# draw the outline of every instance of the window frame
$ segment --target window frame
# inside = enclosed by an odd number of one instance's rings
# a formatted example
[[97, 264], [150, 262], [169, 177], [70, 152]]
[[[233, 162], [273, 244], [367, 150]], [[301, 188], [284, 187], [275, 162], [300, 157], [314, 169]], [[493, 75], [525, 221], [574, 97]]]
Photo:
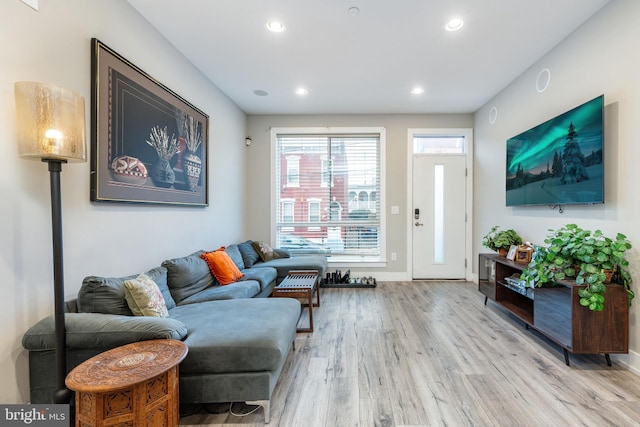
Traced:
[[379, 222], [379, 242], [380, 252], [378, 258], [340, 255], [334, 259], [329, 258], [330, 265], [337, 267], [353, 265], [376, 267], [385, 267], [387, 262], [386, 255], [386, 178], [386, 127], [279, 127], [270, 129], [270, 163], [271, 169], [270, 202], [270, 233], [272, 242], [276, 243], [277, 225], [277, 199], [276, 188], [277, 178], [276, 174], [277, 148], [278, 135], [305, 135], [316, 136], [320, 135], [341, 136], [375, 134], [379, 135], [379, 199], [380, 203]]

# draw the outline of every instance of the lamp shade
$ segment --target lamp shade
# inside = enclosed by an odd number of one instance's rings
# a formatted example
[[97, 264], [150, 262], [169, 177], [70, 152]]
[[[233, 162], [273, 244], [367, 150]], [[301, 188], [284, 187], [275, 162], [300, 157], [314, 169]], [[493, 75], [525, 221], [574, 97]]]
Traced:
[[47, 84], [35, 82], [16, 82], [14, 86], [15, 90], [18, 144], [19, 157], [30, 159], [42, 159], [78, 162], [86, 161], [86, 139], [84, 97], [73, 91]]

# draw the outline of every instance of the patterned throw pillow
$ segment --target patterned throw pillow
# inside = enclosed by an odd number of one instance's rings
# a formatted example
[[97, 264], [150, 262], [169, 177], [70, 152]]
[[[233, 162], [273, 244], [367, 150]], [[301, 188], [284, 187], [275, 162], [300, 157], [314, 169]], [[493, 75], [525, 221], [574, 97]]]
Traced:
[[206, 261], [212, 273], [216, 278], [220, 285], [227, 285], [235, 282], [243, 277], [243, 273], [238, 268], [229, 255], [225, 252], [225, 248], [222, 247], [212, 252], [206, 252], [201, 254], [201, 258]]
[[125, 298], [128, 305], [132, 312], [137, 316], [164, 317], [169, 316], [165, 301], [157, 284], [146, 274], [142, 273], [137, 278], [124, 281], [125, 293]]
[[274, 259], [279, 258], [279, 254], [272, 248], [266, 243], [262, 241], [253, 241], [252, 244], [254, 248], [257, 252], [263, 262], [265, 262]]

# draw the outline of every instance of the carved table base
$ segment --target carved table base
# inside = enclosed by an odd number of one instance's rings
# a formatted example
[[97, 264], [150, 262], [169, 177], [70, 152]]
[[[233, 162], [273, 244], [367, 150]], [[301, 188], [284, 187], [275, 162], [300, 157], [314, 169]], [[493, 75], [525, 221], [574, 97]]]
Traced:
[[173, 427], [179, 424], [178, 364], [186, 357], [187, 349], [185, 344], [176, 340], [154, 340], [139, 342], [113, 349], [87, 360], [70, 372], [65, 382], [69, 388], [76, 391], [76, 427], [113, 426], [160, 426]]

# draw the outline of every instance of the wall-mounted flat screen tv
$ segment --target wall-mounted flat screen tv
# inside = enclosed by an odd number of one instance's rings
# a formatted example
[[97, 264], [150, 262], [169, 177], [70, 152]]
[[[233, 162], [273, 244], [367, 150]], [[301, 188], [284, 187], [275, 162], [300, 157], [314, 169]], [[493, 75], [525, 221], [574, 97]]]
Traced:
[[541, 205], [595, 204], [604, 203], [603, 158], [604, 137], [603, 120], [604, 96], [602, 95], [507, 140], [506, 147], [506, 206]]

